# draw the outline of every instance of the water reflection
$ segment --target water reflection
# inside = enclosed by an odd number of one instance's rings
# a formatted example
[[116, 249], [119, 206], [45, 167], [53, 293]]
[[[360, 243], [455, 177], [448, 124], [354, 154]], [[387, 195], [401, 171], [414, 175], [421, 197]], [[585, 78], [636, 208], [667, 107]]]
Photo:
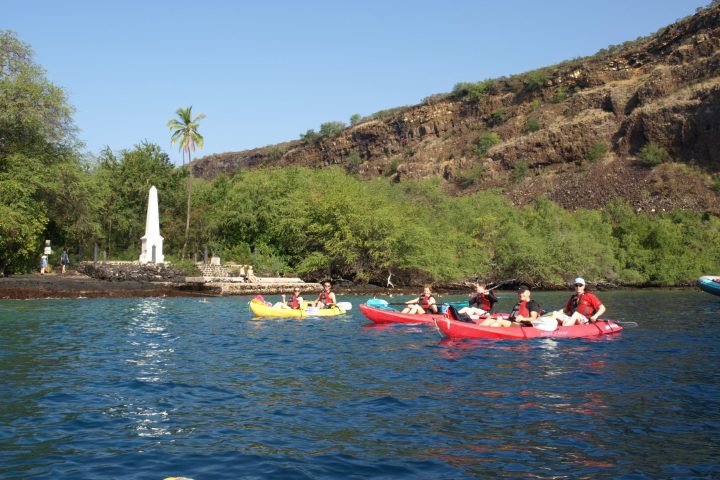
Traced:
[[148, 398], [141, 394], [146, 384], [162, 384], [167, 382], [168, 370], [174, 350], [171, 344], [174, 340], [173, 335], [170, 331], [170, 318], [166, 313], [165, 298], [142, 298], [132, 309], [127, 328], [127, 340], [130, 345], [128, 352], [130, 356], [126, 359], [126, 363], [134, 367], [134, 378], [138, 383], [131, 386], [139, 391], [135, 399], [124, 399], [125, 403], [111, 411], [132, 421], [137, 435], [141, 437], [155, 437], [172, 433], [162, 425], [170, 421], [169, 409], [156, 407], [156, 400], [152, 395]]

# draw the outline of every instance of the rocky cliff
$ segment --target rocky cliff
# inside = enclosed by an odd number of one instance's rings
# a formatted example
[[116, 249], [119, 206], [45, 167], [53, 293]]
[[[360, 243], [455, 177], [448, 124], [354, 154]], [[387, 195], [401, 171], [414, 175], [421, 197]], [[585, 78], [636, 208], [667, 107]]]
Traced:
[[192, 165], [194, 175], [206, 178], [261, 166], [295, 166], [320, 167], [337, 164], [365, 178], [383, 175], [398, 181], [413, 178], [441, 177], [448, 192], [458, 194], [489, 188], [500, 188], [519, 205], [542, 193], [567, 208], [598, 208], [620, 195], [641, 210], [659, 211], [678, 207], [720, 212], [720, 128], [720, 6], [716, 5], [667, 27], [653, 35], [579, 59], [519, 75], [457, 86], [453, 93], [430, 96], [419, 105], [379, 112], [333, 135], [308, 135], [303, 139], [254, 150], [213, 155], [196, 160]]

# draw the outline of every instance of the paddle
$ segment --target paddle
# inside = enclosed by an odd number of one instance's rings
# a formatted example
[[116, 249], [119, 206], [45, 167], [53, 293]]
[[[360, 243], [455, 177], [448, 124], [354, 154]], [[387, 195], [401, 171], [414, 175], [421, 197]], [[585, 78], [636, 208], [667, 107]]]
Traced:
[[514, 279], [510, 279], [502, 281], [491, 288], [486, 290], [488, 292], [500, 287], [500, 286], [516, 281], [515, 277]]

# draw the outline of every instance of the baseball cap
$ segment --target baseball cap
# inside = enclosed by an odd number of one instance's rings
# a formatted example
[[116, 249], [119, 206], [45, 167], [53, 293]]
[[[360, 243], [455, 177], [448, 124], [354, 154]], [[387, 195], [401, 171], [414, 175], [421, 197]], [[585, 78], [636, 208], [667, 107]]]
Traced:
[[524, 285], [522, 285], [518, 288], [517, 293], [523, 293], [530, 290], [528, 286]]
[[580, 284], [584, 286], [586, 285], [585, 280], [583, 278], [579, 277], [574, 280], [574, 284]]

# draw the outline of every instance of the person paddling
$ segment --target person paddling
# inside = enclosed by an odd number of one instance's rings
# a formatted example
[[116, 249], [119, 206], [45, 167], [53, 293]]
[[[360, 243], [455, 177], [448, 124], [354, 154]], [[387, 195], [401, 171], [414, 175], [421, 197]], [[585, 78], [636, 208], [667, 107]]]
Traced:
[[437, 313], [438, 311], [436, 301], [432, 295], [430, 286], [426, 286], [422, 295], [415, 299], [410, 300], [406, 302], [407, 307], [403, 309], [402, 313], [418, 314], [431, 313]]
[[531, 292], [528, 286], [523, 285], [518, 288], [518, 302], [513, 308], [507, 319], [494, 319], [490, 318], [482, 322], [481, 325], [498, 327], [521, 326], [531, 326], [533, 321], [537, 320], [541, 313], [541, 307], [539, 303], [531, 299]]
[[580, 324], [585, 324], [589, 322], [594, 323], [605, 313], [606, 308], [598, 298], [592, 293], [586, 290], [586, 282], [581, 276], [574, 280], [575, 294], [570, 297], [562, 313], [557, 315], [558, 322], [565, 326]]
[[486, 285], [483, 283], [475, 283], [475, 293], [470, 295], [469, 301], [469, 305], [459, 310], [459, 314], [466, 314], [472, 317], [478, 317], [490, 312], [498, 300], [494, 293], [491, 291], [486, 289]]
[[318, 296], [318, 297], [314, 303], [314, 306], [318, 307], [329, 308], [337, 303], [335, 293], [331, 291], [332, 285], [330, 281], [325, 281], [323, 284], [323, 290]]
[[303, 309], [304, 305], [304, 300], [300, 295], [301, 291], [299, 287], [294, 287], [292, 296], [287, 302], [284, 293], [282, 296], [282, 301], [277, 303], [273, 305], [273, 308], [286, 309]]

